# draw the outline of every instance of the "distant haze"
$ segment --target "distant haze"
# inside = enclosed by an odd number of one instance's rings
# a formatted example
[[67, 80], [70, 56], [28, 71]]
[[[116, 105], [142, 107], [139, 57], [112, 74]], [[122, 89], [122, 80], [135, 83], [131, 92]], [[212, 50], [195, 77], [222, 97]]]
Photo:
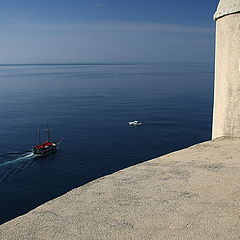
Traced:
[[170, 1], [154, 0], [55, 0], [48, 1], [10, 0], [1, 3], [0, 14], [0, 64], [31, 63], [114, 63], [151, 62], [213, 62], [214, 48], [214, 31], [215, 25], [212, 16], [218, 4], [218, 0], [184, 1], [174, 0]]

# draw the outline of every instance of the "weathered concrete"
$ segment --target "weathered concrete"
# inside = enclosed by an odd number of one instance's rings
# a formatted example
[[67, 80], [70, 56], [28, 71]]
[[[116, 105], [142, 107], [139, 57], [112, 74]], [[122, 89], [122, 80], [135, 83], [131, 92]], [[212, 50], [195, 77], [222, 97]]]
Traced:
[[240, 238], [240, 149], [240, 139], [230, 139], [222, 138], [193, 146], [193, 147], [163, 156], [123, 170], [99, 179], [74, 190], [35, 209], [27, 214], [17, 218], [0, 226], [0, 240], [39, 240], [96, 239], [122, 240], [131, 239], [185, 240], [189, 239], [200, 240], [206, 239], [217, 240], [234, 240]]
[[219, 3], [216, 13], [214, 15], [214, 19], [217, 20], [217, 19], [230, 14], [236, 13], [240, 11], [240, 1], [238, 0], [221, 0]]
[[[222, 18], [217, 19], [216, 26], [216, 48], [215, 71], [215, 85], [214, 102], [213, 125], [213, 130], [212, 135], [213, 139], [221, 136], [240, 137], [240, 13], [235, 13], [240, 10], [240, 0], [222, 0], [219, 5], [217, 13], [214, 15]], [[226, 12], [231, 15], [225, 16]]]

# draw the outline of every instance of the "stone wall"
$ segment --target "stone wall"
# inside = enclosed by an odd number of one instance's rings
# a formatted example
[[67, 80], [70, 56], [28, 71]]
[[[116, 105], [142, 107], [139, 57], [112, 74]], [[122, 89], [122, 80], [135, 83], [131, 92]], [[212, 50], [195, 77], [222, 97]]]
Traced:
[[217, 19], [216, 26], [216, 49], [215, 72], [215, 83], [214, 102], [213, 125], [213, 130], [212, 135], [213, 139], [219, 137], [223, 136], [234, 137], [240, 137], [240, 13], [234, 13]]

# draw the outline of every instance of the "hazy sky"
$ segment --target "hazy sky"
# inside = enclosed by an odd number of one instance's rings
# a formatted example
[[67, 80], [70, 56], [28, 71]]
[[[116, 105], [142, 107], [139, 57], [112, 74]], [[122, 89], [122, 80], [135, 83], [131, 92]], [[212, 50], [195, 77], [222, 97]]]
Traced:
[[0, 0], [0, 64], [17, 63], [53, 63], [118, 62], [214, 62], [214, 38], [215, 24], [212, 19], [213, 14], [218, 4], [218, 0], [171, 0], [165, 1], [159, 0], [36, 0]]

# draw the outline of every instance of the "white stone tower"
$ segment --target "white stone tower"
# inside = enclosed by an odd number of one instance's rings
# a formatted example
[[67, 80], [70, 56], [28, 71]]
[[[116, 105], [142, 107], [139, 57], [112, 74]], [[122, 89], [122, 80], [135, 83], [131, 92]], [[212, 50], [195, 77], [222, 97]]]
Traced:
[[217, 10], [214, 16], [216, 23], [216, 46], [215, 69], [214, 109], [213, 114], [213, 124], [212, 139], [222, 136], [235, 137], [240, 137], [240, 0], [220, 0]]

